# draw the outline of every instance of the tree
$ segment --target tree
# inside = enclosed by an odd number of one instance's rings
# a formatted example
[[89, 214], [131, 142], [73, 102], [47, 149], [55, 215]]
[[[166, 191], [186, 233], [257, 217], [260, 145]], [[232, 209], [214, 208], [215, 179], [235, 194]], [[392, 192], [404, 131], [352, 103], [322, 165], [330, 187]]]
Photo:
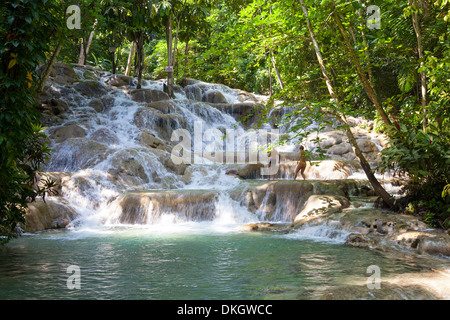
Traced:
[[300, 0], [301, 5], [309, 31], [310, 37], [314, 47], [319, 65], [326, 83], [327, 88], [332, 99], [334, 100], [337, 107], [332, 113], [336, 115], [344, 124], [345, 131], [356, 155], [368, 179], [375, 191], [389, 207], [393, 207], [393, 202], [390, 196], [381, 185], [374, 175], [369, 164], [365, 158], [357, 143], [344, 114], [339, 110], [342, 110], [339, 99], [332, 85], [326, 68], [323, 60], [320, 48], [315, 38], [313, 28], [308, 16], [308, 11], [303, 0]]
[[28, 203], [34, 201], [39, 196], [44, 196], [51, 184], [49, 181], [44, 187], [39, 186], [40, 179], [39, 170], [43, 163], [48, 159], [49, 153], [45, 135], [41, 130], [35, 97], [39, 79], [35, 71], [39, 65], [45, 62], [45, 55], [49, 48], [46, 41], [55, 29], [53, 16], [48, 11], [54, 7], [45, 0], [31, 0], [27, 1], [6, 1], [1, 11], [0, 32], [0, 127], [0, 242], [5, 243], [18, 234], [18, 225], [24, 222], [24, 215]]

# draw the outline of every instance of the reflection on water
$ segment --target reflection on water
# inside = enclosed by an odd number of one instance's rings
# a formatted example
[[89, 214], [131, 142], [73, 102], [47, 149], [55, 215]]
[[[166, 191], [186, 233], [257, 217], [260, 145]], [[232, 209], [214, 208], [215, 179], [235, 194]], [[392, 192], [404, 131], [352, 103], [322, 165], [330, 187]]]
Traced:
[[[36, 235], [27, 235], [12, 241], [0, 253], [0, 299], [244, 299], [318, 299], [336, 287], [358, 284], [363, 286], [368, 276], [366, 272], [368, 266], [377, 265], [381, 268], [383, 277], [390, 278], [406, 273], [413, 273], [427, 269], [427, 265], [412, 256], [394, 258], [376, 251], [347, 247], [338, 243], [321, 242], [270, 234], [229, 232], [225, 233], [164, 233], [150, 232], [143, 228], [122, 228], [113, 230], [103, 230], [96, 235], [92, 232], [82, 235], [75, 232], [43, 233]], [[71, 265], [78, 265], [81, 270], [81, 290], [69, 290], [66, 285], [68, 276], [67, 267]]]

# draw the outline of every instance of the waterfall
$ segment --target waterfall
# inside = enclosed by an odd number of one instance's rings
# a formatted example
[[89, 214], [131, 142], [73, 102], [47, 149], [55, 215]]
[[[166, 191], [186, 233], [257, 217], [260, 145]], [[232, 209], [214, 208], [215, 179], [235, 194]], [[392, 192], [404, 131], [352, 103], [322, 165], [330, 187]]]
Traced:
[[[185, 78], [183, 87], [175, 85], [175, 98], [171, 99], [163, 92], [164, 80], [144, 81], [141, 89], [135, 89], [136, 79], [126, 79], [127, 86], [111, 85], [113, 75], [106, 72], [97, 72], [97, 79], [84, 78], [85, 70], [81, 67], [74, 67], [81, 81], [70, 87], [52, 83], [49, 89], [56, 104], [68, 105], [62, 116], [50, 119], [47, 132], [51, 138], [52, 155], [44, 171], [65, 174], [65, 178], [61, 180], [61, 195], [67, 204], [78, 212], [78, 218], [71, 225], [75, 228], [85, 225], [96, 227], [120, 225], [167, 225], [206, 222], [216, 225], [229, 225], [260, 221], [290, 222], [302, 208], [310, 193], [309, 185], [280, 184], [265, 186], [267, 176], [260, 174], [268, 160], [264, 147], [287, 134], [292, 122], [274, 130], [272, 123], [266, 123], [262, 129], [253, 130], [249, 124], [239, 121], [245, 116], [251, 120], [256, 107], [267, 99], [225, 86]], [[329, 160], [308, 168], [309, 179], [329, 180], [355, 178], [361, 171], [358, 166], [348, 162]], [[276, 179], [281, 180], [292, 180], [298, 156], [298, 142], [290, 142], [277, 148], [283, 158]], [[283, 116], [286, 110], [274, 108], [270, 113], [275, 116]], [[257, 191], [245, 181], [256, 180], [261, 185]], [[174, 149], [179, 151], [180, 162], [173, 162]], [[308, 148], [314, 152], [315, 146], [306, 141]], [[379, 150], [379, 143], [373, 142]]]

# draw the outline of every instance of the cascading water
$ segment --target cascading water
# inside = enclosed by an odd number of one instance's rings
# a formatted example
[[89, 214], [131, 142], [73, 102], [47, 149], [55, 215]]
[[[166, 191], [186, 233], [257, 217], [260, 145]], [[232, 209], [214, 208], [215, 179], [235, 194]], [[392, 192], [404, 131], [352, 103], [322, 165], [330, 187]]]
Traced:
[[[102, 92], [101, 100], [104, 106], [100, 113], [91, 108], [100, 97], [54, 85], [54, 90], [65, 90], [64, 99], [69, 105], [71, 111], [65, 121], [48, 129], [54, 151], [46, 168], [47, 172], [67, 172], [72, 174], [62, 187], [62, 195], [69, 205], [78, 212], [79, 218], [73, 223], [73, 227], [101, 227], [105, 225], [173, 223], [196, 221], [213, 221], [224, 224], [243, 223], [260, 219], [257, 215], [252, 214], [229, 196], [228, 191], [240, 183], [240, 179], [226, 174], [225, 167], [215, 164], [195, 152], [204, 150], [217, 150], [224, 147], [221, 137], [204, 142], [204, 133], [216, 129], [221, 135], [231, 129], [238, 142], [232, 144], [232, 150], [237, 152], [237, 146], [243, 144], [238, 140], [247, 134], [244, 128], [229, 114], [222, 112], [205, 102], [187, 99], [194, 88], [202, 93], [217, 92], [229, 103], [238, 102], [238, 94], [225, 86], [197, 82], [185, 91], [176, 90], [176, 99], [165, 100], [153, 109], [149, 104], [134, 101], [126, 90], [115, 88], [105, 84], [110, 74], [95, 83]], [[174, 145], [169, 143], [173, 130], [186, 129], [193, 138], [193, 164], [189, 167], [190, 179], [186, 180], [168, 165], [171, 156], [169, 147]], [[148, 191], [159, 190], [159, 197], [146, 198], [143, 194], [137, 194], [132, 201], [129, 193], [135, 190]], [[68, 139], [57, 139], [61, 131], [69, 127], [82, 133]], [[154, 148], [142, 142], [144, 133], [154, 141], [165, 143], [167, 148]], [[163, 81], [146, 81], [142, 89], [163, 90]], [[206, 202], [198, 200], [191, 190], [204, 194], [214, 189], [215, 196]], [[168, 204], [175, 201], [181, 202], [175, 206]], [[82, 75], [82, 71], [78, 70], [77, 74]]]
[[[254, 169], [246, 175], [245, 179], [266, 179], [261, 173], [261, 164], [268, 160], [264, 147], [287, 133], [291, 123], [274, 130], [268, 122], [262, 130], [253, 130], [239, 121], [242, 115], [251, 115], [252, 108], [265, 99], [220, 85], [189, 79], [184, 88], [176, 86], [175, 99], [170, 99], [163, 93], [164, 81], [144, 81], [141, 90], [134, 89], [136, 80], [131, 81], [131, 86], [118, 88], [110, 85], [114, 75], [103, 73], [95, 81], [83, 79], [83, 69], [74, 69], [85, 82], [71, 87], [52, 84], [52, 92], [61, 92], [60, 96], [69, 106], [69, 111], [64, 121], [48, 128], [54, 150], [46, 170], [50, 172], [67, 172], [71, 176], [63, 183], [62, 190], [63, 199], [80, 215], [72, 224], [73, 228], [121, 225], [145, 225], [207, 221], [214, 223], [240, 224], [265, 220], [290, 223], [306, 201], [309, 193], [299, 194], [290, 192], [290, 186], [275, 196], [272, 189], [268, 187], [259, 208], [250, 211], [243, 200], [247, 182], [230, 173], [236, 171], [236, 166], [243, 165]], [[345, 179], [362, 171], [357, 167], [339, 171], [334, 161], [324, 162], [318, 167], [311, 167], [309, 174], [311, 179]], [[287, 155], [276, 176], [277, 179], [292, 179], [298, 148], [298, 144], [290, 142], [277, 149]], [[179, 148], [180, 154], [188, 154], [189, 163], [174, 163], [172, 157], [173, 152], [180, 144], [179, 130], [186, 133], [190, 140]], [[205, 200], [205, 196], [212, 192], [214, 197]]]

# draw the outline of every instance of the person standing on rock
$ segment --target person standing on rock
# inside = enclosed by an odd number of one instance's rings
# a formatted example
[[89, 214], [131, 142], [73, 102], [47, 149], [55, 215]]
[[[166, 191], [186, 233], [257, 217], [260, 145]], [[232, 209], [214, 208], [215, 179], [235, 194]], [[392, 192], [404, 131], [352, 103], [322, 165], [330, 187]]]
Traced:
[[300, 146], [300, 159], [298, 162], [296, 169], [295, 170], [294, 179], [295, 181], [299, 172], [300, 172], [304, 180], [306, 180], [306, 178], [304, 172], [306, 168], [307, 163], [306, 162], [307, 158], [306, 153], [303, 146]]

